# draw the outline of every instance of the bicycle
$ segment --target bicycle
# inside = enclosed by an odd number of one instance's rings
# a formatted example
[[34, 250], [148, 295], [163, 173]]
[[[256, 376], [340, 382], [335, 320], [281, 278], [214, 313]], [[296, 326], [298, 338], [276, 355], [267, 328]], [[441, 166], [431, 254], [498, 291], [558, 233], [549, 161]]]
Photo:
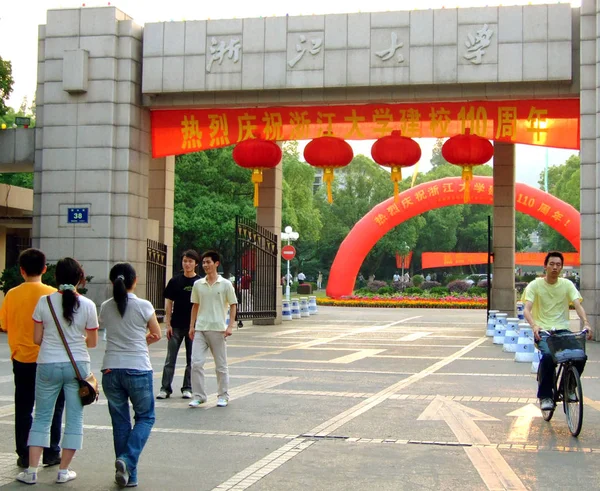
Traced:
[[[544, 336], [555, 363], [559, 366], [554, 370], [554, 384], [553, 393], [554, 407], [549, 410], [541, 410], [544, 421], [551, 421], [558, 402], [562, 402], [569, 430], [574, 437], [578, 436], [581, 430], [583, 421], [583, 393], [579, 371], [573, 362], [587, 360], [585, 349], [586, 336], [589, 330], [585, 329], [578, 333], [567, 332], [540, 331]], [[540, 380], [541, 363], [538, 369], [537, 380]]]

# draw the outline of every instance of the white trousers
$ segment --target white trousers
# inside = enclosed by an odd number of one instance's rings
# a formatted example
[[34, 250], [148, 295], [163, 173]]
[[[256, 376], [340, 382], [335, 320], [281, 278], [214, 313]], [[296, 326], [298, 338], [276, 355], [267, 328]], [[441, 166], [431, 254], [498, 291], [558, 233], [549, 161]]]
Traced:
[[192, 350], [191, 383], [194, 397], [202, 401], [207, 401], [207, 396], [205, 386], [204, 367], [209, 349], [212, 354], [215, 362], [215, 366], [218, 388], [218, 397], [228, 400], [229, 396], [228, 392], [229, 378], [227, 361], [226, 344], [223, 332], [213, 331], [195, 331]]

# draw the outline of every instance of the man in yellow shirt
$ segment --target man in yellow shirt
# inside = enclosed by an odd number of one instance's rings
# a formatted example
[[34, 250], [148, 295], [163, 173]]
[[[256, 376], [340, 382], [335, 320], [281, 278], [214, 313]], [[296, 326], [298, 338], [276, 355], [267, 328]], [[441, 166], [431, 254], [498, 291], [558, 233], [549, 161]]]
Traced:
[[[582, 298], [575, 286], [570, 280], [560, 277], [564, 262], [564, 257], [560, 252], [552, 251], [547, 254], [544, 262], [545, 276], [537, 279], [528, 284], [524, 293], [525, 306], [524, 313], [525, 318], [532, 327], [535, 339], [542, 354], [539, 371], [539, 383], [537, 396], [542, 410], [550, 410], [554, 408], [553, 390], [555, 365], [544, 336], [539, 335], [541, 330], [569, 331], [569, 304], [572, 303], [579, 317], [588, 331], [587, 337], [591, 340], [593, 332], [581, 303]], [[573, 362], [581, 375], [585, 366], [585, 360]]]
[[[32, 316], [35, 308], [40, 298], [56, 291], [53, 287], [43, 284], [41, 279], [46, 270], [46, 257], [42, 251], [30, 248], [22, 251], [19, 257], [20, 273], [26, 282], [8, 291], [0, 308], [0, 328], [7, 333], [13, 367], [15, 390], [15, 429], [16, 451], [18, 455], [17, 465], [26, 469], [29, 465], [28, 437], [32, 422], [32, 415], [35, 398], [36, 363], [40, 347], [33, 341], [34, 323]], [[57, 400], [51, 428], [50, 448], [44, 449], [43, 461], [44, 465], [56, 465], [60, 463], [60, 449], [59, 444], [61, 433], [62, 415], [64, 407], [64, 394], [62, 390]]]

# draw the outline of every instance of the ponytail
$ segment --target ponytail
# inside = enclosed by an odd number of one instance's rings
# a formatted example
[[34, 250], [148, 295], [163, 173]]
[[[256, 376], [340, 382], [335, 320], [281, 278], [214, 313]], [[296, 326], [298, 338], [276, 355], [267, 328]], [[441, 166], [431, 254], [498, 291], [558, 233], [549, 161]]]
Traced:
[[136, 273], [134, 268], [128, 263], [117, 263], [111, 270], [109, 276], [110, 281], [113, 283], [113, 298], [116, 304], [121, 317], [123, 317], [126, 311], [128, 302], [128, 292], [134, 285], [136, 278]]
[[55, 275], [57, 284], [59, 285], [59, 291], [62, 292], [62, 301], [63, 317], [67, 320], [69, 325], [72, 325], [74, 312], [78, 309], [80, 303], [76, 293], [76, 287], [84, 279], [84, 273], [82, 267], [75, 259], [67, 257], [62, 259], [57, 262]]

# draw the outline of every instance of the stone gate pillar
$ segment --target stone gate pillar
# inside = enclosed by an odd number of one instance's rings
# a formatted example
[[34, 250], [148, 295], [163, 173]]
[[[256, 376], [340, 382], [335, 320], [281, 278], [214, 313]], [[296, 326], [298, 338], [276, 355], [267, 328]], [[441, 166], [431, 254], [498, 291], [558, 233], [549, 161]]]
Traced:
[[491, 294], [491, 308], [514, 315], [516, 302], [515, 277], [515, 148], [513, 144], [494, 142], [494, 162], [493, 169], [494, 191], [493, 228], [493, 249], [494, 255], [492, 289]]
[[[73, 256], [82, 263], [87, 274], [94, 276], [88, 294], [97, 304], [107, 298], [112, 290], [108, 278], [110, 267], [117, 261], [131, 261], [138, 274], [138, 294], [145, 297], [150, 131], [149, 111], [141, 107], [142, 28], [115, 7], [48, 10], [46, 24], [39, 28], [36, 147], [34, 170], [34, 198], [33, 243], [46, 253], [49, 261], [54, 262], [64, 256]], [[69, 209], [80, 210], [70, 214]]]
[[174, 211], [174, 178], [175, 156], [170, 156], [165, 158], [155, 159], [151, 159], [150, 163], [149, 180], [149, 187], [148, 218], [159, 221], [159, 241], [163, 243], [167, 246], [167, 259], [166, 282], [172, 277], [173, 265], [173, 233]]
[[[265, 228], [270, 231], [278, 237], [279, 251], [281, 250], [281, 241], [280, 236], [281, 232], [282, 210], [282, 164], [280, 163], [277, 167], [263, 170], [263, 182], [260, 186], [260, 195], [259, 206], [257, 209], [257, 224]], [[270, 319], [257, 319], [253, 320], [253, 324], [280, 324], [282, 321], [281, 315], [282, 287], [277, 287], [277, 316], [274, 320]], [[281, 256], [278, 252], [276, 270], [279, 279], [281, 268]]]
[[598, 318], [600, 311], [600, 300], [598, 296], [600, 288], [600, 254], [598, 250], [600, 243], [598, 226], [600, 215], [598, 200], [600, 196], [600, 186], [598, 168], [600, 164], [599, 142], [597, 129], [600, 125], [600, 107], [598, 99], [598, 84], [600, 69], [600, 31], [597, 26], [600, 19], [600, 4], [593, 0], [582, 0], [580, 23], [581, 30], [580, 107], [580, 188], [581, 240], [580, 253], [581, 293], [584, 300], [583, 304], [589, 321], [595, 329], [595, 340], [600, 339]]

